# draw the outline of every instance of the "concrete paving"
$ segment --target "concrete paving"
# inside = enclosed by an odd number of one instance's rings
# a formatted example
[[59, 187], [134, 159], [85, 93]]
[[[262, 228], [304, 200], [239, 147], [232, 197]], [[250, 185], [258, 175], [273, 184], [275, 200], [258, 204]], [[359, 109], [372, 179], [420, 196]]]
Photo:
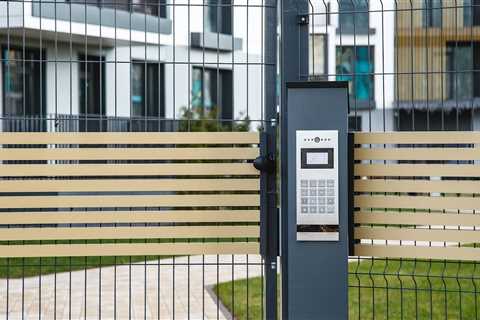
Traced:
[[[0, 280], [0, 319], [136, 319], [232, 319], [227, 311], [218, 304], [215, 295], [211, 294], [212, 286], [218, 283], [260, 276], [262, 272], [260, 255], [235, 256], [233, 262], [231, 254], [220, 256], [201, 256], [181, 257], [156, 261], [149, 261], [147, 267], [142, 263], [113, 267], [107, 267], [78, 271], [61, 273], [23, 279]], [[246, 263], [248, 258], [248, 269]]]

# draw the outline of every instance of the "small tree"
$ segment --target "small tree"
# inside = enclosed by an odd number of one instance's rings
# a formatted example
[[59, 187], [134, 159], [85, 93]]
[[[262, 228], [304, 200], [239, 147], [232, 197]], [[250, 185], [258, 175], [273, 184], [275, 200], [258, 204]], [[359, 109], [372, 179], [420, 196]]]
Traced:
[[210, 108], [206, 110], [200, 107], [193, 107], [190, 109], [183, 107], [180, 112], [179, 131], [204, 132], [227, 131], [249, 131], [250, 127], [250, 121], [248, 115], [238, 120], [230, 120], [218, 119], [218, 108], [216, 107]]

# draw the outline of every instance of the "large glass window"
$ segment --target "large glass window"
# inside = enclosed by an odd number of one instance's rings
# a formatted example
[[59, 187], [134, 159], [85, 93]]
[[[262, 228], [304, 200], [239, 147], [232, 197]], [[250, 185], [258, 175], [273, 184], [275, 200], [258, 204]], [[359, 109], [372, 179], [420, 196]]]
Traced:
[[446, 76], [447, 88], [447, 93], [448, 99], [459, 99], [457, 100], [468, 99], [480, 96], [480, 81], [478, 72], [473, 71], [480, 68], [480, 43], [476, 42], [447, 42], [447, 72]]
[[425, 27], [442, 27], [442, 0], [423, 0], [422, 2], [424, 6], [422, 11], [423, 25]]
[[454, 131], [458, 130], [463, 131], [469, 131], [473, 129], [472, 118], [472, 114], [471, 110], [462, 109], [458, 110], [412, 110], [411, 108], [405, 109], [403, 108], [398, 110], [397, 115], [398, 119], [395, 121], [398, 131], [443, 131], [447, 130]]
[[223, 120], [229, 120], [233, 119], [233, 110], [232, 97], [233, 93], [232, 88], [232, 70], [227, 70], [211, 69], [198, 67], [194, 67], [192, 74], [192, 108], [201, 108], [203, 115], [213, 111], [217, 113], [217, 117]]
[[339, 28], [342, 33], [367, 33], [369, 30], [369, 23], [368, 0], [338, 0], [339, 10]]
[[[37, 49], [2, 47], [1, 53], [2, 63], [2, 96], [3, 108], [2, 113], [5, 118], [2, 122], [3, 127], [3, 131], [44, 131], [46, 128], [46, 122], [45, 118], [47, 106], [46, 101], [46, 64], [40, 60], [45, 59], [45, 53], [41, 55], [41, 51]], [[23, 116], [27, 117], [28, 121], [20, 120]]]
[[338, 46], [336, 49], [336, 79], [340, 81], [349, 81], [349, 90], [353, 108], [371, 108], [375, 106], [374, 101], [374, 57], [373, 46]]
[[139, 130], [145, 130], [149, 128], [156, 128], [158, 123], [158, 118], [165, 118], [164, 94], [165, 96], [164, 83], [164, 65], [159, 63], [147, 63], [138, 61], [132, 63], [132, 74], [131, 95], [132, 109], [131, 114], [134, 119], [134, 131]]
[[[3, 111], [3, 116], [37, 116], [46, 114], [45, 77], [45, 62], [41, 62], [40, 50], [32, 49], [27, 49], [9, 48], [3, 47], [2, 52]], [[42, 58], [45, 59], [45, 54]]]
[[204, 27], [206, 32], [210, 32], [226, 34], [232, 34], [232, 27], [231, 23], [232, 19], [232, 4], [231, 0], [206, 0], [204, 10]]
[[107, 129], [103, 125], [101, 117], [105, 115], [105, 62], [104, 57], [101, 57], [89, 55], [80, 55], [79, 60], [79, 100], [80, 130], [83, 131], [101, 131]]
[[135, 12], [142, 13], [149, 15], [157, 16], [165, 18], [167, 17], [167, 11], [166, 0], [66, 0], [72, 2], [85, 3], [100, 7], [107, 8], [114, 8], [118, 10], [122, 10]]
[[463, 12], [464, 26], [468, 27], [471, 26], [479, 26], [480, 24], [480, 0], [464, 0], [463, 5]]

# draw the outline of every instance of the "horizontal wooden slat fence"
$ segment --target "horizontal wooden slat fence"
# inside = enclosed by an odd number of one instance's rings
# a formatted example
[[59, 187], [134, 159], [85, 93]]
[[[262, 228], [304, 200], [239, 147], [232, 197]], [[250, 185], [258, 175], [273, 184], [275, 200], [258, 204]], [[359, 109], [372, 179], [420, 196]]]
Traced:
[[372, 132], [354, 134], [354, 236], [354, 254], [360, 256], [371, 256], [395, 258], [448, 259], [455, 260], [480, 260], [480, 248], [476, 248], [480, 240], [480, 232], [476, 230], [480, 223], [480, 165], [480, 134], [476, 132]]
[[0, 133], [0, 161], [0, 257], [95, 256], [116, 255], [254, 254], [259, 252], [260, 190], [259, 173], [251, 163], [260, 153], [260, 134], [251, 132], [177, 133], [132, 133]]

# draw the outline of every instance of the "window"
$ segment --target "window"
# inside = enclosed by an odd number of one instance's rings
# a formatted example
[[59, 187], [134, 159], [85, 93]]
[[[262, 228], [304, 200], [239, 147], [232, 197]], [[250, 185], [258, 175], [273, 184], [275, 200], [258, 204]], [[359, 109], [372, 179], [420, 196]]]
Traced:
[[338, 0], [339, 10], [339, 28], [342, 33], [367, 33], [369, 30], [369, 23], [368, 0]]
[[[38, 116], [46, 114], [46, 102], [45, 77], [46, 71], [45, 66], [45, 62], [41, 62], [40, 50], [32, 49], [25, 49], [25, 56], [23, 56], [23, 49], [12, 48], [8, 49], [5, 46], [2, 50], [2, 73], [3, 91], [3, 116], [10, 116]], [[42, 58], [45, 59], [45, 53]]]
[[472, 71], [480, 69], [480, 42], [467, 42], [447, 42], [447, 71], [446, 78], [448, 99], [459, 99], [457, 100], [468, 99], [480, 96], [480, 83], [479, 74]]
[[370, 108], [374, 107], [374, 78], [373, 74], [374, 70], [374, 55], [373, 46], [367, 47], [369, 46], [338, 46], [336, 49], [336, 79], [340, 81], [349, 81], [349, 89], [352, 106], [354, 108]]
[[[154, 1], [150, 0], [124, 0], [130, 2], [133, 7], [132, 11], [165, 18], [167, 17], [167, 11], [166, 0], [158, 0]], [[103, 0], [103, 1], [111, 3], [111, 0]]]
[[425, 27], [442, 27], [442, 0], [423, 0], [422, 2], [424, 7], [422, 11], [423, 25]]
[[474, 26], [479, 26], [480, 24], [480, 0], [464, 0], [463, 5], [463, 13], [464, 25], [465, 27]]
[[421, 110], [403, 109], [404, 108], [398, 110], [397, 118], [398, 116], [400, 118], [396, 122], [398, 131], [440, 131], [438, 130], [453, 131], [457, 130], [464, 131], [471, 131], [473, 127], [472, 122], [472, 114], [471, 110], [462, 109], [458, 110], [443, 111], [443, 115], [441, 110]]
[[102, 8], [109, 8], [119, 10], [129, 11], [141, 13], [166, 18], [167, 16], [167, 11], [166, 0], [68, 0], [66, 1], [81, 3], [85, 4], [85, 3]]
[[[2, 96], [3, 108], [2, 112], [4, 117], [2, 123], [3, 126], [2, 131], [44, 131], [46, 128], [46, 120], [41, 118], [45, 116], [47, 107], [46, 98], [46, 62], [40, 62], [41, 58], [45, 59], [45, 54], [36, 49], [9, 48], [3, 47], [1, 51], [2, 65]], [[22, 117], [24, 116], [30, 117], [28, 121], [19, 121], [16, 119], [8, 119], [8, 117]], [[38, 117], [40, 119], [33, 120], [32, 118]]]
[[79, 69], [79, 90], [80, 94], [79, 99], [80, 129], [82, 131], [99, 131], [106, 130], [106, 126], [102, 123], [100, 118], [105, 115], [105, 61], [103, 57], [88, 55], [81, 55], [79, 58], [80, 62]]
[[207, 114], [207, 112], [216, 111], [218, 117], [224, 120], [233, 120], [233, 108], [232, 97], [233, 93], [232, 88], [232, 71], [230, 70], [211, 69], [196, 67], [194, 67], [192, 74], [192, 108], [201, 108], [202, 114]]
[[232, 35], [232, 27], [231, 23], [232, 19], [232, 5], [231, 0], [206, 0], [204, 10], [204, 27], [206, 32], [220, 33]]
[[158, 118], [165, 118], [164, 94], [165, 96], [164, 83], [164, 65], [159, 63], [148, 63], [136, 61], [132, 63], [131, 103], [132, 107], [131, 114], [134, 119], [133, 124], [134, 126], [133, 131], [155, 130], [158, 126]]
[[322, 34], [310, 34], [309, 37], [309, 75], [320, 78], [324, 78], [323, 76], [327, 75], [327, 54], [326, 35]]

